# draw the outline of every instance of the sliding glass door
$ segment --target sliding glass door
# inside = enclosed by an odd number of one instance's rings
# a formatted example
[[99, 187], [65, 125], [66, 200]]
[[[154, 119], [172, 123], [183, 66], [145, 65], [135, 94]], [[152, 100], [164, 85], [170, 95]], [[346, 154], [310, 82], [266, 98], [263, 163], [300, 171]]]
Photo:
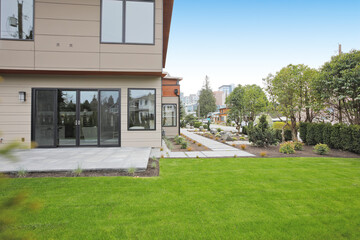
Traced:
[[120, 146], [120, 90], [99, 90], [101, 89], [89, 90], [46, 89], [35, 89], [33, 100], [33, 141], [36, 141], [39, 147], [66, 147], [89, 146]]

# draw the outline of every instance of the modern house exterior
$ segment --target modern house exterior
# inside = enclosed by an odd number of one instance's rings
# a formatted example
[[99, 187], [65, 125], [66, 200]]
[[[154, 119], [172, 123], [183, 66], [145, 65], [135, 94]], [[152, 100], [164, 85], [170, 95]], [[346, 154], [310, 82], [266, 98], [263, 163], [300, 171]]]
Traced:
[[[177, 96], [163, 96], [163, 82], [167, 82], [163, 70], [165, 66], [173, 5], [173, 0], [0, 0], [0, 136], [2, 144], [20, 140], [29, 147], [33, 141], [40, 147], [104, 147], [108, 146], [149, 147], [161, 147], [162, 125], [163, 102], [177, 104], [173, 114], [169, 108], [166, 113], [178, 117]], [[174, 129], [179, 124], [170, 126]], [[164, 131], [175, 132], [169, 129]], [[166, 125], [164, 129], [170, 128]]]

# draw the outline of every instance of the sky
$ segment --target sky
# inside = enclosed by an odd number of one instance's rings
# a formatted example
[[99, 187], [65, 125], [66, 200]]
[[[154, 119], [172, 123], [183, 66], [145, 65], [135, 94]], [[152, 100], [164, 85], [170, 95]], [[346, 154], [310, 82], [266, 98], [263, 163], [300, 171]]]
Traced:
[[360, 0], [234, 0], [175, 0], [172, 21], [166, 66], [165, 70], [173, 76], [183, 77], [181, 84], [181, 91], [188, 95], [201, 89], [206, 75], [210, 76], [210, 83], [213, 90], [217, 90], [219, 86], [232, 83], [236, 84], [257, 84], [263, 87], [263, 79], [270, 73], [275, 73], [289, 64], [304, 64], [314, 68], [319, 68], [333, 56], [338, 53], [338, 44], [342, 45], [342, 52], [348, 52], [352, 49], [360, 50]]

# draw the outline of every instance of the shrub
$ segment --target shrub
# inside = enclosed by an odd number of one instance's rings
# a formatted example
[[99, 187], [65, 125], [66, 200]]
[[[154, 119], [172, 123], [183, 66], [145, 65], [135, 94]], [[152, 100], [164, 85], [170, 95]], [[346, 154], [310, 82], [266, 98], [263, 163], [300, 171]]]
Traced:
[[151, 168], [155, 169], [157, 165], [156, 162], [152, 162], [151, 164]]
[[329, 148], [326, 144], [318, 144], [314, 146], [314, 152], [318, 154], [323, 155], [328, 154], [330, 149]]
[[351, 125], [350, 128], [351, 128], [352, 138], [352, 144], [351, 151], [356, 153], [360, 153], [360, 125]]
[[248, 133], [248, 127], [247, 126], [243, 126], [242, 129], [242, 134], [243, 134], [247, 135]]
[[186, 123], [183, 119], [180, 123], [180, 127], [183, 128], [187, 127], [186, 126]]
[[234, 143], [231, 145], [234, 147], [236, 147], [236, 144]]
[[[292, 135], [291, 130], [286, 130], [285, 129], [284, 134], [285, 141], [291, 141], [292, 139]], [[282, 142], [282, 130], [275, 130], [275, 137], [277, 141], [278, 142]]]
[[337, 149], [341, 148], [341, 141], [342, 141], [340, 137], [340, 132], [341, 124], [336, 124], [332, 126], [331, 134], [330, 138], [332, 147], [335, 149]]
[[216, 132], [215, 137], [219, 137], [217, 138], [221, 137], [221, 134], [219, 133], [217, 133]]
[[136, 169], [134, 167], [130, 167], [127, 171], [128, 173], [134, 176], [134, 173], [135, 175]]
[[191, 147], [187, 147], [187, 149], [186, 147], [187, 151], [193, 151], [193, 148]]
[[79, 164], [77, 168], [73, 170], [73, 173], [76, 177], [80, 176], [83, 171], [81, 167], [80, 166]]
[[215, 140], [218, 141], [219, 139], [219, 137], [215, 137]]
[[310, 124], [307, 126], [307, 130], [306, 141], [308, 145], [315, 145], [317, 144], [316, 139], [316, 123], [312, 123], [314, 124]]
[[246, 140], [246, 138], [245, 137], [241, 137], [238, 139], [242, 140]]
[[175, 141], [177, 145], [181, 145], [185, 140], [184, 138], [180, 137], [178, 137]]
[[200, 147], [203, 145], [200, 143], [198, 143], [197, 146]]
[[293, 142], [285, 142], [281, 144], [280, 145], [279, 151], [280, 153], [289, 154], [294, 154], [295, 152], [295, 147]]
[[275, 131], [272, 129], [270, 129], [269, 125], [266, 119], [266, 115], [262, 115], [260, 118], [259, 123], [249, 131], [249, 141], [255, 145], [255, 146], [262, 147], [276, 144], [277, 142]]
[[340, 148], [343, 150], [347, 151], [352, 149], [352, 135], [351, 128], [348, 126], [344, 124], [342, 124], [339, 131], [340, 136], [341, 140], [341, 144]]
[[325, 124], [323, 123], [317, 123], [319, 124], [315, 124], [315, 134], [314, 139], [316, 144], [321, 143], [323, 143], [323, 130], [325, 126]]
[[21, 169], [17, 171], [17, 177], [20, 178], [25, 178], [27, 174], [27, 171], [25, 169]]
[[297, 150], [302, 151], [303, 149], [304, 144], [301, 142], [298, 141], [294, 142], [294, 149]]
[[238, 139], [236, 137], [232, 137], [232, 141], [237, 141]]
[[300, 125], [300, 136], [301, 140], [305, 143], [307, 143], [306, 137], [307, 133], [307, 127], [309, 123], [305, 122], [301, 122]]
[[195, 123], [194, 121], [194, 126], [195, 128], [199, 128], [202, 124], [202, 122], [196, 121]]
[[181, 143], [181, 149], [187, 149], [188, 145], [189, 144], [185, 141], [184, 141], [182, 142]]
[[331, 142], [331, 138], [332, 124], [330, 123], [326, 123], [324, 126], [322, 134], [323, 136], [323, 143], [328, 145], [329, 147], [333, 147], [332, 143]]
[[217, 132], [219, 133], [223, 131], [221, 128], [217, 128]]
[[262, 157], [266, 157], [267, 156], [267, 152], [263, 151], [261, 152], [260, 153], [261, 158]]
[[244, 144], [243, 144], [239, 146], [242, 148], [240, 149], [245, 150], [247, 146]]

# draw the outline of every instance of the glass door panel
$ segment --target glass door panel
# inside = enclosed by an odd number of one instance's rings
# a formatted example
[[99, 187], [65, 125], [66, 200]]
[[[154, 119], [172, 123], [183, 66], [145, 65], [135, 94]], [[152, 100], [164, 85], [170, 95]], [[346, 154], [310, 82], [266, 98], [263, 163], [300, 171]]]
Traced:
[[34, 139], [39, 147], [55, 147], [55, 108], [56, 90], [35, 90], [35, 100], [34, 123]]
[[58, 93], [58, 146], [76, 146], [77, 118], [76, 114], [77, 110], [77, 92], [75, 91], [59, 90]]
[[113, 145], [118, 146], [119, 144], [119, 126], [120, 116], [119, 112], [120, 100], [120, 96], [119, 91], [111, 91], [102, 90], [100, 93], [100, 145], [105, 146], [109, 145]]
[[80, 136], [80, 145], [98, 145], [98, 91], [80, 91], [80, 132], [79, 130]]

